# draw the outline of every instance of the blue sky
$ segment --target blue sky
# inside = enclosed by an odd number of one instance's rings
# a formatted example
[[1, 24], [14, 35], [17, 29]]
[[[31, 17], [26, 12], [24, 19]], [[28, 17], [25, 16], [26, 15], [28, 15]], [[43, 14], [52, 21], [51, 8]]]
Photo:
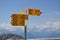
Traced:
[[[28, 20], [28, 28], [29, 28], [29, 31], [28, 32], [31, 31], [30, 33], [32, 32], [32, 33], [35, 32], [36, 33], [36, 30], [37, 30], [37, 34], [40, 34], [41, 32], [39, 30], [41, 30], [41, 29], [44, 30], [45, 28], [49, 28], [47, 30], [50, 30], [51, 31], [51, 29], [53, 30], [54, 29], [54, 31], [53, 32], [56, 31], [55, 29], [59, 29], [60, 28], [60, 0], [0, 0], [0, 26], [1, 26], [1, 28], [6, 28], [10, 30], [13, 28], [16, 29], [15, 31], [19, 28], [14, 28], [14, 27], [12, 27], [10, 28], [10, 26], [12, 26], [12, 25], [10, 25], [10, 22], [11, 22], [11, 17], [10, 17], [13, 13], [19, 14], [20, 10], [24, 10], [25, 8], [35, 8], [35, 9], [40, 9], [42, 13], [41, 16], [29, 16], [29, 20]], [[46, 34], [47, 31], [42, 32], [42, 36], [44, 32]], [[8, 28], [4, 26], [9, 26]], [[19, 34], [19, 33], [13, 32], [17, 34]], [[21, 35], [24, 32], [22, 31]], [[48, 31], [48, 35], [50, 35]], [[4, 27], [2, 27], [3, 25]], [[32, 31], [31, 31], [32, 28]], [[59, 30], [56, 30], [59, 31]], [[60, 32], [57, 32], [60, 33]], [[38, 36], [38, 35], [35, 35]], [[46, 27], [46, 26], [48, 26]], [[52, 26], [50, 27], [50, 26]], [[58, 26], [58, 27], [57, 27]], [[10, 29], [9, 29], [10, 28]], [[23, 29], [23, 28], [22, 28]], [[1, 30], [1, 29], [0, 29]], [[32, 31], [33, 31], [33, 32]], [[59, 34], [60, 35], [60, 34]]]

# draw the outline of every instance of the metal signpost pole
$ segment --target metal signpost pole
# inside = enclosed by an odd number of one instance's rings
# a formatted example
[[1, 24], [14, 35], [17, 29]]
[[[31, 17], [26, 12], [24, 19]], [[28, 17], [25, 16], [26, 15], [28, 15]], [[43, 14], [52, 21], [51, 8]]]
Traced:
[[27, 26], [25, 26], [24, 29], [24, 40], [27, 40]]

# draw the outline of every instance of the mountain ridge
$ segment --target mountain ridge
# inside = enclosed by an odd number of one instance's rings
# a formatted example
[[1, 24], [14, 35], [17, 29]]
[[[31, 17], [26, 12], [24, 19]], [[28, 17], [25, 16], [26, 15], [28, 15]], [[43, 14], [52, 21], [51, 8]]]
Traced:
[[0, 39], [2, 40], [13, 39], [11, 40], [16, 39], [25, 39], [23, 37], [19, 35], [13, 34], [9, 33], [11, 34], [4, 34], [0, 35]]

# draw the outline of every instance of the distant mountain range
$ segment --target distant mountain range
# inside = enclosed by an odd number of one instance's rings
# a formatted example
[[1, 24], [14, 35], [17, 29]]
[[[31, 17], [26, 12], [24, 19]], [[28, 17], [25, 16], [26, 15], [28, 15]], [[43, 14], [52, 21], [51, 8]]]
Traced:
[[14, 34], [2, 34], [4, 35], [0, 35], [0, 40], [17, 40], [24, 39], [24, 38], [18, 35]]

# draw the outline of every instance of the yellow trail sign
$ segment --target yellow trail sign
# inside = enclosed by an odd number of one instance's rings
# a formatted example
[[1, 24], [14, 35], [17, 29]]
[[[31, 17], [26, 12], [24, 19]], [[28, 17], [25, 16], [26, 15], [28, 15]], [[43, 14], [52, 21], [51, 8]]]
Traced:
[[28, 9], [28, 14], [31, 15], [40, 16], [41, 12], [40, 10], [36, 9]]
[[11, 19], [12, 17], [11, 24], [14, 26], [25, 26], [25, 20], [28, 20], [28, 15], [23, 14], [25, 15], [21, 14], [12, 14]]

